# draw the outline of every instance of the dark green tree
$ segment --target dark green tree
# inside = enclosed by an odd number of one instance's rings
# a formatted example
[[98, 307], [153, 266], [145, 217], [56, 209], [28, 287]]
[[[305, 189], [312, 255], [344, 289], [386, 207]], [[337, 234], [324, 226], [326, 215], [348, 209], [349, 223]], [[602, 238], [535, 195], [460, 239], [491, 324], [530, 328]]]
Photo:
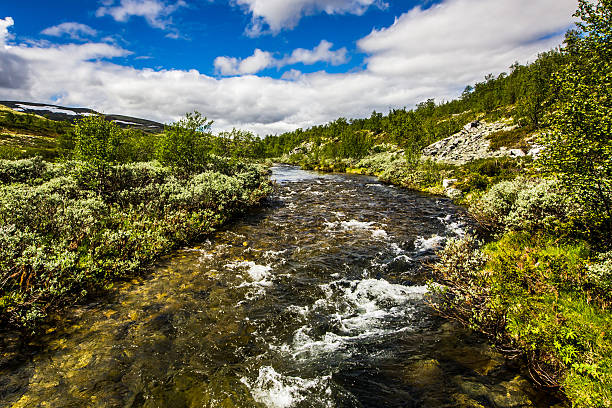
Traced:
[[211, 135], [209, 131], [213, 123], [196, 111], [192, 113], [187, 113], [184, 118], [170, 125], [166, 126], [165, 131], [158, 144], [157, 155], [158, 160], [163, 164], [173, 168], [179, 172], [186, 174], [203, 169], [209, 160], [210, 152], [212, 148], [211, 143]]
[[111, 166], [118, 161], [119, 150], [123, 137], [123, 130], [116, 124], [106, 120], [102, 115], [93, 115], [78, 120], [75, 125], [74, 130], [74, 159], [81, 161], [84, 165], [85, 174], [84, 179], [86, 183], [90, 184], [100, 192], [107, 177]]
[[559, 91], [559, 99], [551, 116], [552, 130], [544, 139], [546, 148], [542, 157], [542, 163], [545, 170], [560, 177], [575, 199], [582, 204], [589, 219], [609, 232], [612, 225], [612, 28], [612, 0], [599, 0], [595, 2], [579, 0], [579, 8], [575, 15], [581, 19], [576, 30], [568, 33], [563, 52], [567, 54], [569, 61], [557, 75], [556, 80]]

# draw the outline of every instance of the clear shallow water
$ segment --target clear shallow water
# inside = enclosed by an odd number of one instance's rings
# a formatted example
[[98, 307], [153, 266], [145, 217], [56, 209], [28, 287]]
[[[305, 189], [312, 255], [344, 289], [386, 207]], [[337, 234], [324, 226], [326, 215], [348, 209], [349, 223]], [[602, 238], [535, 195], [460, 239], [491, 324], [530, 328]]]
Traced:
[[3, 333], [0, 348], [0, 406], [27, 407], [343, 407], [428, 407], [481, 406], [502, 407], [549, 406], [521, 375], [478, 338], [433, 315], [425, 302], [427, 274], [423, 264], [434, 260], [434, 251], [442, 246], [446, 237], [461, 235], [466, 227], [462, 214], [447, 200], [397, 189], [363, 176], [323, 175], [281, 165], [272, 170], [278, 189], [268, 206], [215, 234], [208, 242], [180, 251], [165, 260], [148, 276], [118, 285], [108, 299], [83, 306], [62, 316], [62, 324], [37, 341], [17, 348], [15, 334]]

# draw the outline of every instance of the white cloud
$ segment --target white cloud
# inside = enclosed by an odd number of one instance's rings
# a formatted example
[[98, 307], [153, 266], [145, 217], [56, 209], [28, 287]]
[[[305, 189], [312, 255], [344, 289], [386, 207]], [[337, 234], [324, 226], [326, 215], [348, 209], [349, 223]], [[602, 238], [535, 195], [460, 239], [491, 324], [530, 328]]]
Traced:
[[121, 0], [117, 6], [113, 0], [105, 0], [102, 7], [97, 9], [96, 16], [101, 17], [107, 15], [111, 15], [117, 22], [127, 22], [133, 16], [137, 16], [142, 17], [153, 27], [161, 29], [166, 29], [171, 23], [170, 15], [180, 8], [188, 5], [184, 0], [179, 0], [175, 3], [171, 4], [167, 4], [162, 0]]
[[214, 60], [215, 69], [217, 73], [225, 76], [251, 74], [254, 74], [268, 68], [275, 67], [280, 68], [289, 65], [300, 63], [307, 65], [311, 65], [320, 62], [326, 62], [336, 66], [347, 62], [347, 51], [345, 47], [335, 51], [332, 51], [333, 44], [323, 39], [318, 46], [311, 50], [300, 48], [296, 49], [289, 55], [280, 59], [275, 58], [272, 53], [256, 49], [253, 55], [241, 60], [237, 58], [224, 56], [218, 57]]
[[340, 65], [347, 62], [347, 48], [342, 48], [336, 51], [331, 50], [333, 44], [323, 39], [318, 46], [311, 50], [300, 48], [293, 51], [290, 57], [286, 58], [283, 62], [284, 65], [296, 64], [297, 63], [302, 63], [306, 65], [311, 65], [320, 62], [327, 62], [333, 65]]
[[[195, 70], [166, 70], [138, 69], [113, 63], [109, 59], [127, 55], [128, 51], [108, 44], [88, 44], [59, 46], [14, 44], [5, 51], [28, 76], [0, 82], [0, 96], [5, 99], [28, 100], [49, 103], [56, 94], [65, 95], [58, 103], [73, 106], [85, 106], [109, 113], [119, 113], [166, 121], [177, 119], [186, 112], [196, 109], [215, 121], [216, 130], [230, 129], [235, 126], [266, 134], [319, 124], [340, 117], [357, 117], [368, 115], [372, 110], [385, 111], [389, 108], [411, 106], [430, 97], [440, 100], [457, 97], [465, 85], [481, 80], [485, 74], [503, 72], [515, 61], [526, 62], [535, 58], [539, 52], [547, 50], [561, 43], [564, 31], [572, 22], [571, 15], [577, 5], [577, 0], [446, 0], [442, 6], [435, 6], [427, 10], [415, 9], [398, 18], [392, 26], [373, 32], [357, 43], [367, 57], [367, 67], [360, 71], [337, 74], [319, 72], [306, 74], [292, 69], [283, 80], [252, 75], [217, 78], [205, 75]], [[259, 57], [240, 61], [227, 58], [228, 69], [252, 71], [269, 62], [270, 55], [260, 50]], [[0, 56], [0, 80], [2, 71], [4, 57]], [[325, 43], [316, 48], [327, 49]], [[276, 60], [291, 58], [293, 54]]]
[[374, 6], [381, 8], [386, 8], [388, 4], [380, 0], [233, 0], [235, 4], [245, 7], [252, 15], [252, 21], [251, 26], [247, 31], [248, 34], [255, 36], [262, 34], [267, 26], [270, 32], [275, 34], [286, 28], [292, 28], [296, 26], [299, 21], [303, 16], [316, 14], [323, 12], [329, 14], [351, 14], [362, 15], [369, 7]]
[[416, 8], [398, 18], [392, 26], [372, 33], [358, 42], [358, 46], [368, 55], [368, 71], [376, 75], [410, 77], [418, 76], [420, 80], [428, 80], [434, 82], [473, 81], [476, 75], [499, 71], [513, 59], [532, 58], [537, 52], [560, 43], [560, 33], [567, 29], [578, 0], [503, 0], [499, 1], [481, 0], [447, 0], [441, 4], [425, 10]]
[[77, 40], [83, 39], [82, 35], [83, 36], [88, 37], [97, 36], [97, 31], [89, 26], [84, 24], [73, 22], [66, 22], [55, 26], [49, 27], [42, 31], [41, 33], [45, 35], [59, 37], [66, 35], [71, 38]]
[[253, 55], [241, 60], [234, 57], [217, 57], [214, 61], [215, 70], [222, 75], [233, 75], [254, 74], [273, 65], [274, 63], [274, 58], [270, 52], [266, 52], [256, 48]]
[[14, 25], [14, 21], [12, 17], [7, 17], [3, 19], [0, 19], [0, 45], [4, 45], [5, 44], [7, 39], [10, 38], [10, 34], [8, 30], [8, 28]]

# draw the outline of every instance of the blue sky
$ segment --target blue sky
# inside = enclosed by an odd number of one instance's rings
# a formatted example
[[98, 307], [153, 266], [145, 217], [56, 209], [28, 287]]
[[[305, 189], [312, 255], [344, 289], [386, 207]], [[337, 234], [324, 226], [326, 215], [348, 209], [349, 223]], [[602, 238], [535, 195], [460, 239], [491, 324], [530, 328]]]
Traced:
[[[96, 35], [78, 34], [84, 42], [104, 38], [130, 50], [134, 53], [124, 59], [124, 63], [138, 68], [153, 67], [159, 69], [196, 69], [203, 74], [216, 75], [214, 61], [218, 56], [249, 57], [254, 49], [271, 50], [279, 56], [291, 53], [295, 48], [314, 49], [323, 39], [334, 44], [334, 49], [346, 48], [349, 53], [345, 63], [333, 64], [322, 62], [307, 65], [299, 64], [300, 72], [312, 72], [323, 70], [330, 72], [345, 72], [363, 66], [364, 55], [356, 49], [356, 40], [366, 36], [375, 28], [383, 28], [393, 24], [394, 19], [417, 5], [432, 6], [432, 0], [410, 0], [374, 4], [358, 14], [347, 12], [336, 14], [318, 13], [301, 18], [298, 26], [292, 29], [284, 29], [277, 33], [264, 33], [254, 36], [247, 33], [251, 23], [251, 16], [245, 12], [245, 6], [222, 0], [210, 1], [206, 0], [192, 1], [180, 6], [170, 16], [160, 16], [164, 28], [154, 26], [144, 17], [132, 15], [125, 21], [117, 21], [110, 15], [97, 16], [96, 12], [104, 6], [98, 1], [57, 0], [52, 2], [39, 0], [29, 0], [26, 8], [20, 1], [9, 2], [2, 6], [2, 17], [9, 16], [19, 23], [14, 39], [18, 42], [45, 40], [58, 44], [75, 42], [69, 35], [57, 36], [44, 35], [43, 30], [64, 23], [78, 22], [96, 30]], [[290, 67], [264, 69], [261, 73], [279, 79]]]
[[195, 108], [214, 120], [218, 130], [240, 127], [264, 134], [306, 127], [343, 116], [355, 117], [399, 107], [409, 107], [432, 96], [440, 100], [456, 97], [466, 84], [479, 80], [488, 72], [499, 74], [515, 61], [528, 62], [539, 53], [560, 44], [564, 32], [571, 26], [576, 0], [341, 0], [58, 0], [50, 1], [4, 2], [0, 7], [0, 98], [91, 107], [107, 113], [129, 114], [168, 122]]

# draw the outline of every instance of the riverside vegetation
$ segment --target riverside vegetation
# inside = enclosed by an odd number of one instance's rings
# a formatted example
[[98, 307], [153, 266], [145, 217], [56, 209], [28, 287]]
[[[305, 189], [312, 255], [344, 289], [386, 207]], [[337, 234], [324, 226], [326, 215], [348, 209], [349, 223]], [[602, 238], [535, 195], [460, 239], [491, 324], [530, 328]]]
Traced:
[[[576, 30], [568, 31], [564, 47], [545, 53], [527, 67], [515, 63], [510, 74], [490, 75], [481, 83], [467, 87], [460, 99], [438, 105], [432, 100], [419, 104], [415, 110], [391, 110], [387, 116], [374, 112], [369, 119], [348, 120], [341, 118], [329, 124], [265, 138], [262, 149], [267, 155], [308, 168], [376, 175], [383, 181], [432, 193], [450, 192], [445, 184], [454, 183], [452, 198], [468, 207], [478, 223], [477, 230], [461, 239], [450, 240], [433, 268], [431, 304], [441, 313], [485, 334], [511, 357], [523, 358], [534, 381], [542, 387], [565, 396], [573, 407], [612, 407], [612, 139], [612, 1], [580, 1], [576, 17], [581, 18]], [[492, 148], [523, 149], [521, 157], [484, 157], [462, 165], [420, 158], [424, 147], [457, 133], [465, 124], [474, 121], [507, 123], [510, 128], [486, 134]], [[524, 154], [531, 145], [542, 151], [536, 160]]]
[[208, 133], [210, 122], [196, 113], [168, 127], [162, 135], [124, 130], [100, 116], [84, 117], [73, 126], [30, 115], [5, 112], [5, 120], [15, 127], [22, 125], [28, 132], [54, 129], [52, 154], [44, 155], [51, 159], [65, 158], [56, 162], [41, 160], [40, 151], [12, 147], [3, 149], [4, 154], [38, 155], [38, 157], [0, 161], [0, 318], [3, 324], [32, 329], [55, 307], [110, 288], [115, 280], [131, 276], [163, 254], [209, 233], [235, 215], [256, 204], [271, 191], [266, 169], [257, 165], [247, 164], [223, 155], [226, 140]]

